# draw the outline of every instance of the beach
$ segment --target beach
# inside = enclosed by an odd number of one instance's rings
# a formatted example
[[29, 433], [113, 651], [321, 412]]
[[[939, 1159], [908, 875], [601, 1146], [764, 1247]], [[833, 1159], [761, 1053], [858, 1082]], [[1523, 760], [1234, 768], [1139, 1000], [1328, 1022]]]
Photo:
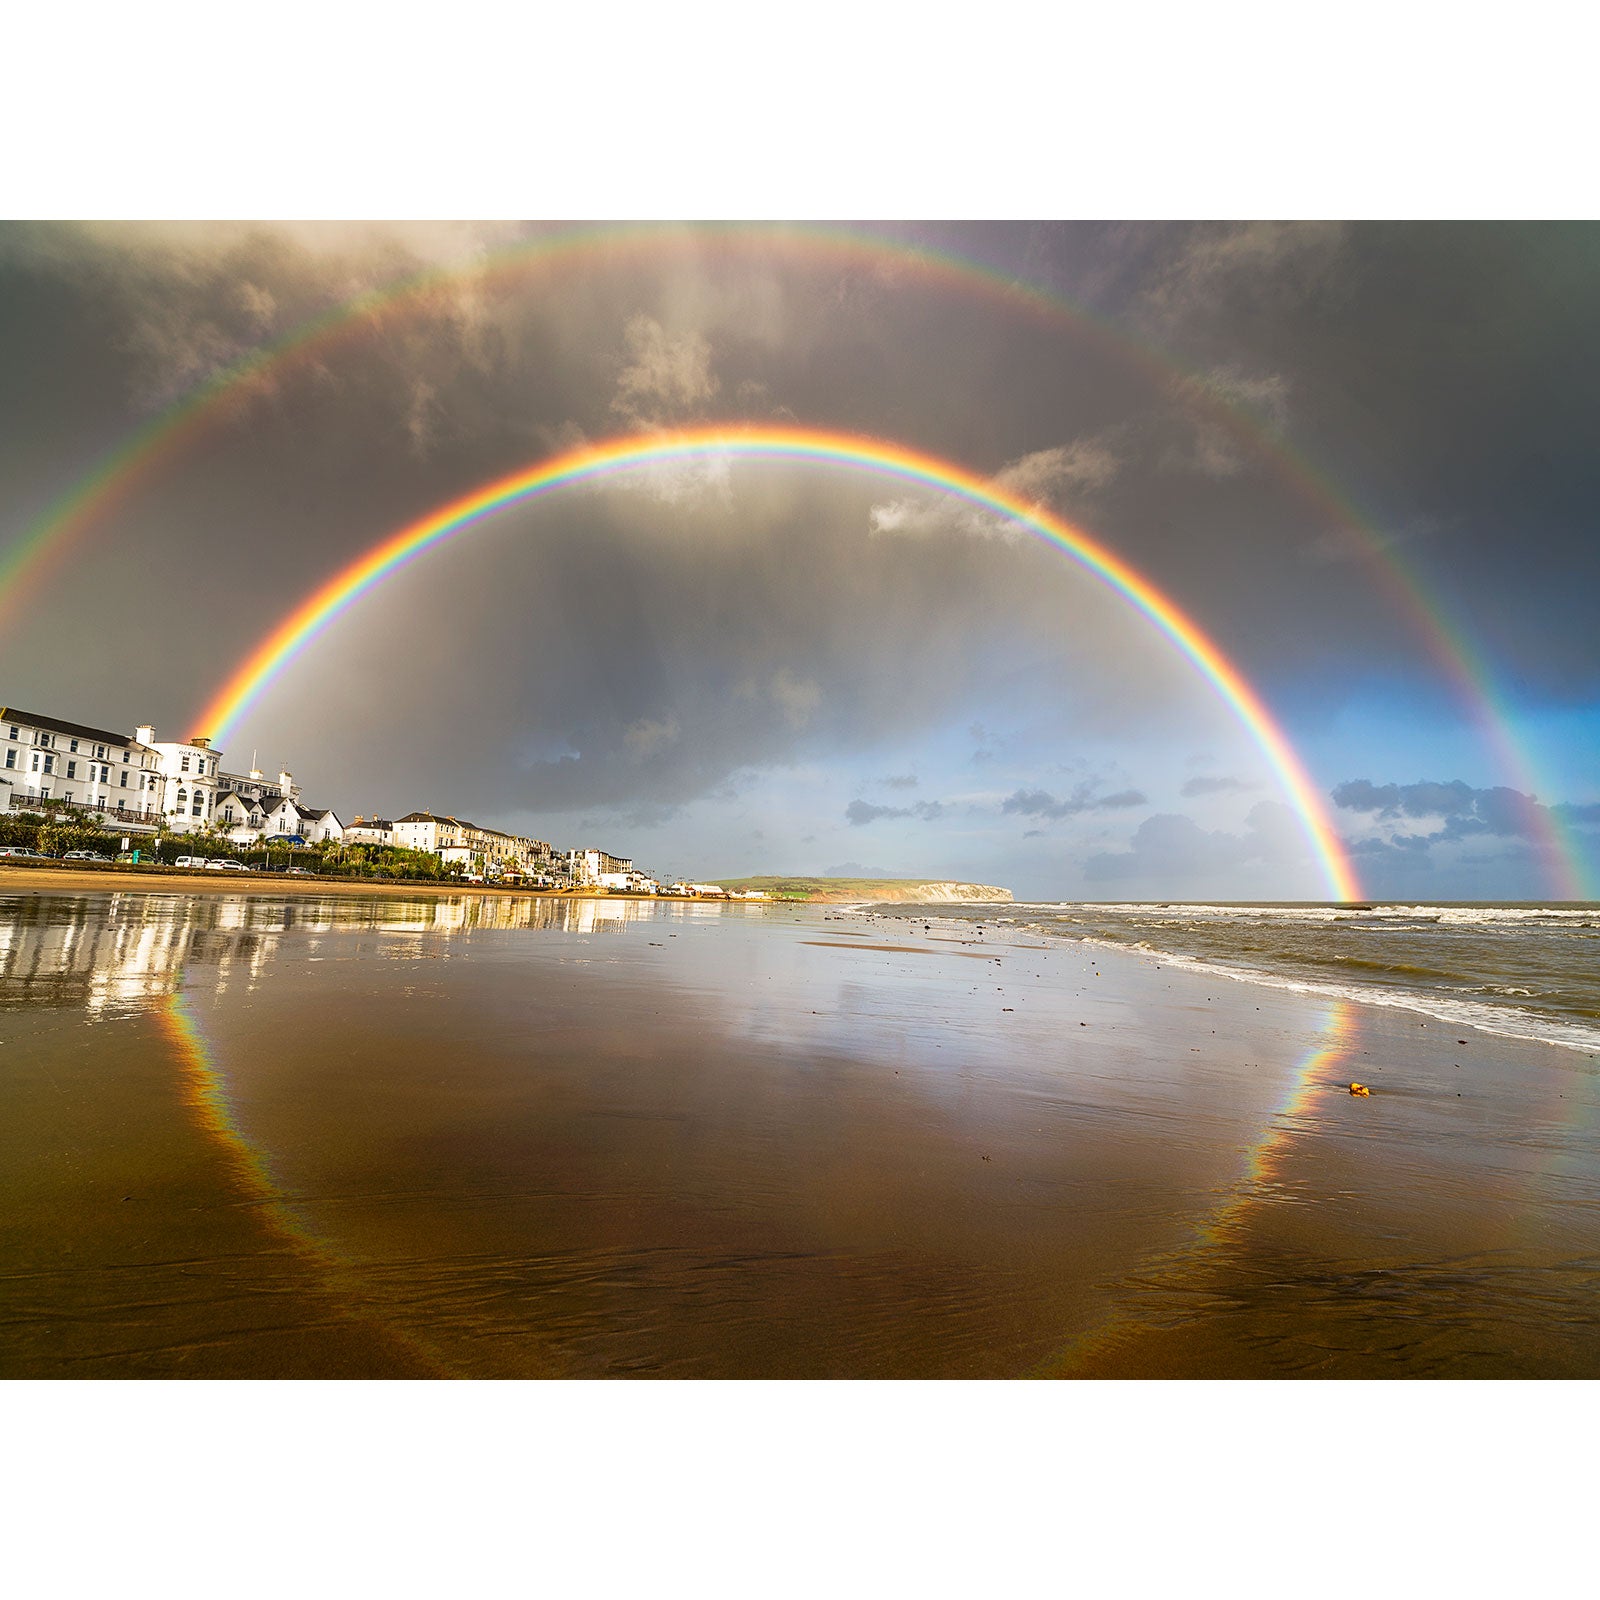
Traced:
[[8, 1063], [1, 1127], [7, 1304], [0, 1327], [0, 1371], [10, 1376], [913, 1377], [1595, 1376], [1600, 1369], [1594, 1061], [1587, 1053], [1450, 1025], [1410, 1011], [1218, 978], [1139, 951], [1038, 936], [991, 912], [683, 903], [227, 883], [55, 892], [32, 873], [0, 881], [0, 1049]]

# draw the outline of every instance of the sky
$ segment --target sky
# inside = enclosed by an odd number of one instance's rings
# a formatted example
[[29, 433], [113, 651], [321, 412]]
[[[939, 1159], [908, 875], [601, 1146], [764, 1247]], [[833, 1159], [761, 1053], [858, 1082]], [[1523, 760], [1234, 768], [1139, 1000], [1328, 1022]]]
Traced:
[[[79, 223], [0, 223], [0, 703], [177, 739], [245, 657], [301, 601], [383, 538], [457, 496], [582, 445], [719, 423], [838, 431], [939, 458], [1078, 529], [1150, 580], [1251, 685], [1304, 771], [1369, 898], [1528, 899], [1600, 893], [1600, 661], [1593, 418], [1600, 413], [1600, 229], [1579, 223], [912, 221], [599, 228], [565, 252], [538, 246], [574, 232], [551, 223]], [[861, 466], [711, 455], [614, 474], [511, 508], [455, 536], [361, 598], [271, 681], [228, 735], [226, 768], [289, 766], [310, 801], [349, 817], [432, 808], [575, 848], [596, 845], [675, 878], [767, 873], [905, 876], [1003, 885], [1025, 899], [1326, 898], [1329, 889], [1300, 814], [1249, 725], [1148, 616], [1019, 521]], [[64, 497], [104, 479], [116, 489], [63, 533], [51, 532]], [[338, 332], [228, 380], [320, 318]], [[425, 272], [426, 289], [384, 299]]]

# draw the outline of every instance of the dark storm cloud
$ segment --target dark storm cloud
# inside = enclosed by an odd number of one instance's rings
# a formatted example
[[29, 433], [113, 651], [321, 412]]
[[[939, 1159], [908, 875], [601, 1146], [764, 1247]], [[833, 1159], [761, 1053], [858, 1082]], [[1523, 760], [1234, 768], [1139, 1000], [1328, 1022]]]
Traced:
[[[1571, 851], [1555, 842], [1564, 830], [1570, 843], [1600, 844], [1600, 805], [1559, 804], [1547, 807], [1528, 794], [1505, 787], [1476, 788], [1458, 780], [1379, 785], [1364, 779], [1337, 785], [1332, 796], [1341, 809], [1368, 818], [1377, 831], [1347, 844], [1370, 893], [1428, 892], [1447, 870], [1468, 874], [1475, 896], [1507, 895], [1520, 898], [1544, 891], [1553, 871], [1565, 879], [1575, 866], [1562, 858]], [[1417, 829], [1413, 824], [1419, 819], [1437, 820], [1437, 827]]]
[[1561, 823], [1566, 826], [1584, 829], [1600, 829], [1600, 802], [1586, 805], [1567, 802], [1561, 802], [1549, 807], [1551, 814]]
[[863, 826], [882, 819], [900, 819], [913, 817], [926, 821], [936, 820], [944, 814], [945, 807], [939, 802], [922, 802], [907, 808], [899, 808], [875, 805], [857, 798], [845, 809], [845, 819], [853, 826]]
[[1049, 791], [1018, 789], [1001, 804], [1002, 813], [1059, 819], [1092, 811], [1123, 809], [1148, 803], [1146, 796], [1138, 790], [1127, 789], [1109, 794], [1096, 794], [1098, 785], [1092, 780], [1078, 785], [1069, 797], [1058, 801]]
[[[1530, 795], [1506, 787], [1474, 788], [1460, 780], [1379, 785], [1363, 779], [1337, 785], [1331, 795], [1340, 808], [1373, 816], [1381, 822], [1401, 818], [1442, 817], [1442, 827], [1425, 836], [1427, 840], [1455, 840], [1481, 833], [1503, 837], [1544, 837], [1549, 829], [1549, 810]], [[1564, 807], [1568, 815], [1591, 808]]]
[[[1142, 224], [1105, 226], [898, 228], [900, 235], [1036, 273], [1112, 331], [1092, 339], [918, 277], [711, 250], [587, 260], [582, 269], [486, 283], [457, 278], [248, 386], [83, 534], [77, 553], [2, 640], [5, 697], [119, 727], [150, 716], [165, 736], [280, 617], [374, 542], [426, 510], [576, 440], [709, 415], [788, 418], [902, 441], [1008, 480], [1083, 523], [1192, 612], [1282, 714], [1328, 719], [1373, 680], [1435, 691], [1442, 680], [1352, 537], [1273, 440], [1308, 458], [1381, 529], [1434, 528], [1413, 545], [1426, 588], [1470, 627], [1529, 701], [1592, 702], [1600, 688], [1591, 599], [1600, 583], [1592, 417], [1600, 412], [1600, 230]], [[613, 806], [647, 824], [753, 770], [866, 752], [888, 738], [979, 717], [972, 760], [1007, 773], [1054, 770], [1003, 730], [1020, 704], [1060, 703], [1063, 727], [1110, 726], [1134, 742], [1171, 718], [1172, 657], [1059, 557], [908, 493], [796, 470], [678, 473], [632, 493], [573, 493], [485, 525], [357, 607], [262, 702], [236, 736], [349, 804], [450, 803], [466, 813]], [[0, 549], [164, 402], [354, 296], [526, 232], [510, 226], [70, 228], [0, 227]], [[1489, 798], [1437, 814], [1455, 834], [1511, 838], [1521, 802]], [[1022, 788], [1017, 816], [1068, 817], [1078, 800]], [[871, 537], [874, 510], [899, 502], [918, 536]]]
[[1211, 777], [1202, 775], [1187, 780], [1182, 786], [1180, 792], [1184, 798], [1194, 798], [1204, 795], [1236, 791], [1246, 789], [1248, 785], [1235, 778], [1223, 776]]

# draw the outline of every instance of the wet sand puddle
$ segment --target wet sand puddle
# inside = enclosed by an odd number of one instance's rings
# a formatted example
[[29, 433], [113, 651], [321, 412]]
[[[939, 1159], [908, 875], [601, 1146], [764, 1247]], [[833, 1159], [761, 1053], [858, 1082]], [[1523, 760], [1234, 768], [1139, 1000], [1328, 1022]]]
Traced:
[[[0, 1369], [11, 1374], [998, 1376], [1035, 1372], [1381, 1370], [1593, 1370], [1593, 1289], [1581, 1264], [1595, 1208], [1592, 1149], [1524, 1116], [1520, 1146], [1488, 1125], [1429, 1154], [1399, 1082], [1334, 1111], [1327, 1081], [1368, 1038], [1363, 1020], [1276, 994], [1257, 1011], [1206, 1004], [1202, 983], [1060, 945], [952, 947], [934, 920], [863, 919], [847, 941], [834, 914], [621, 904], [285, 904], [122, 896], [34, 901], [0, 935], [0, 1045], [7, 1058], [7, 1236]], [[1493, 1089], [1510, 1107], [1551, 1069], [1531, 1053]], [[1398, 1319], [1416, 1338], [1370, 1337]]]

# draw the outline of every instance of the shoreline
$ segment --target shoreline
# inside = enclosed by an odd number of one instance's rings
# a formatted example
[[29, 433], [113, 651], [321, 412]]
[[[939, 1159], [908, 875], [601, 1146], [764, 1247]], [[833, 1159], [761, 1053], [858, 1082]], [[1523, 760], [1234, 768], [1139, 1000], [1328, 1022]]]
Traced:
[[213, 874], [140, 893], [130, 914], [104, 893], [16, 895], [0, 967], [8, 981], [5, 1194], [14, 1273], [46, 1263], [45, 1316], [14, 1324], [0, 1341], [0, 1368], [13, 1376], [382, 1376], [413, 1359], [456, 1377], [1591, 1376], [1600, 1370], [1600, 1323], [1591, 1308], [1594, 1077], [1568, 1050], [1432, 1027], [1385, 1008], [1229, 983], [1136, 952], [903, 910], [814, 908], [752, 918], [633, 903], [600, 926], [577, 926], [602, 896], [480, 940], [464, 895], [240, 888]]
[[[1016, 916], [997, 916], [989, 926], [998, 929], [1014, 924], [1014, 932], [1030, 928], [1037, 936], [1084, 947], [1145, 957], [1168, 969], [1274, 992], [1297, 994], [1314, 1001], [1357, 1004], [1416, 1014], [1448, 1027], [1465, 1028], [1496, 1037], [1575, 1052], [1600, 1060], [1600, 1018], [1584, 1011], [1520, 1005], [1510, 998], [1485, 999], [1476, 991], [1407, 985], [1403, 982], [1309, 973], [1291, 962], [1277, 969], [1267, 961], [1186, 951], [1169, 945], [1112, 937], [1102, 932], [1069, 932], [1028, 920], [1029, 911], [1063, 909], [1055, 904], [1019, 905]], [[894, 907], [859, 908], [920, 923], [927, 917]], [[1553, 907], [1557, 916], [1593, 916], [1593, 909]], [[971, 925], [963, 921], [950, 921], [953, 929]], [[1476, 910], [1493, 904], [1484, 902], [1466, 908]], [[1546, 911], [1550, 907], [1530, 905], [1529, 910]]]

